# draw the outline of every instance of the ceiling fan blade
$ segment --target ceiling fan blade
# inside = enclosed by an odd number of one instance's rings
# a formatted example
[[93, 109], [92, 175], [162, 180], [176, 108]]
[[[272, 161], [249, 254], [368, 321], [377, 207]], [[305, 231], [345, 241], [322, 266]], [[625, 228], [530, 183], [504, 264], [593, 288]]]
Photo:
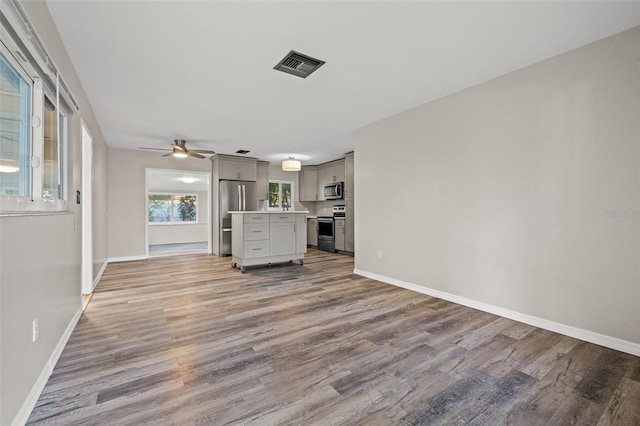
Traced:
[[149, 150], [164, 151], [168, 151], [171, 149], [161, 148], [157, 148], [143, 147], [139, 147], [139, 149], [144, 150]]
[[202, 153], [209, 154], [215, 154], [216, 152], [212, 150], [202, 150], [196, 149], [194, 150], [189, 150], [192, 152]]
[[204, 159], [205, 157], [193, 151], [187, 151], [186, 153], [187, 155], [195, 158]]
[[162, 157], [168, 157], [173, 155], [173, 152], [168, 152], [170, 153], [163, 154]]
[[187, 153], [188, 151], [186, 147], [182, 145], [173, 144], [172, 147], [174, 150], [178, 150]]

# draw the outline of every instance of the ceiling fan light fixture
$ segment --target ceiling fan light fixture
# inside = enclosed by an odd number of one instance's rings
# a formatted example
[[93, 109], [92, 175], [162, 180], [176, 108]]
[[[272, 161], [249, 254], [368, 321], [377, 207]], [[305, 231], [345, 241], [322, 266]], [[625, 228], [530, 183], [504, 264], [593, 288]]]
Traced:
[[188, 155], [186, 153], [182, 152], [174, 152], [173, 155], [174, 157], [179, 158], [186, 158]]
[[301, 169], [301, 163], [299, 160], [295, 160], [294, 157], [289, 157], [289, 159], [283, 161], [282, 164], [282, 170], [285, 171], [300, 171]]

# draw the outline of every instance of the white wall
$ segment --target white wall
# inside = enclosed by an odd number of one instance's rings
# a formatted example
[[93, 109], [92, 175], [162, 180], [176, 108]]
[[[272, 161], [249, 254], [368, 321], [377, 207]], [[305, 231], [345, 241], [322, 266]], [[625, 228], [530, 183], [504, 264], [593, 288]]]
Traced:
[[[153, 225], [149, 225], [148, 234], [149, 245], [176, 243], [208, 242], [208, 209], [209, 201], [207, 192], [194, 192], [197, 196], [197, 223], [165, 223]], [[154, 192], [173, 192], [170, 190], [154, 190]]]
[[[639, 215], [640, 75], [640, 27], [625, 32], [362, 128], [355, 133], [357, 207], [355, 222], [357, 271], [402, 284], [412, 284], [476, 302], [576, 328], [593, 337], [598, 333], [633, 351], [640, 351]], [[620, 210], [621, 217], [608, 216], [609, 210]], [[377, 259], [377, 250], [382, 250], [382, 259]]]
[[[11, 424], [14, 420], [24, 421], [44, 384], [72, 326], [77, 319], [81, 309], [80, 259], [81, 223], [80, 206], [75, 203], [75, 191], [81, 188], [81, 117], [94, 137], [94, 178], [93, 183], [94, 207], [94, 278], [106, 260], [107, 246], [106, 221], [106, 144], [82, 87], [44, 1], [28, 1], [21, 4], [80, 106], [80, 112], [68, 117], [67, 189], [70, 211], [66, 214], [53, 214], [0, 217], [0, 425]], [[31, 342], [31, 327], [34, 317], [40, 320], [40, 338], [35, 342]]]
[[162, 152], [149, 152], [115, 149], [109, 148], [108, 153], [108, 195], [109, 211], [108, 224], [109, 246], [108, 255], [109, 259], [140, 258], [146, 255], [145, 229], [147, 225], [147, 213], [145, 207], [146, 198], [145, 185], [147, 168], [211, 172], [211, 161], [207, 159], [161, 157]]

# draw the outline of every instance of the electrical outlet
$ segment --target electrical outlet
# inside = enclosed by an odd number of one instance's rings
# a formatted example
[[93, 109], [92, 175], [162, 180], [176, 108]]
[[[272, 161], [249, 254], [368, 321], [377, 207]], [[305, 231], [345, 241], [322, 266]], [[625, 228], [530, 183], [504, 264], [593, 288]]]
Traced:
[[32, 342], [36, 342], [39, 337], [39, 319], [37, 318], [35, 318], [32, 323]]
[[383, 258], [383, 254], [382, 250], [377, 250], [377, 259], [379, 260]]

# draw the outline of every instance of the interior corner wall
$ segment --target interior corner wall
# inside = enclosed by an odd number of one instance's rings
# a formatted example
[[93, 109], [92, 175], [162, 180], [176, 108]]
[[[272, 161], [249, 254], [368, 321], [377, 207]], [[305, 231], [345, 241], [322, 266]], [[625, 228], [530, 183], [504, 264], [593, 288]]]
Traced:
[[146, 245], [145, 235], [147, 223], [146, 200], [146, 168], [193, 171], [211, 173], [212, 165], [210, 159], [205, 159], [162, 157], [162, 152], [148, 152], [108, 148], [108, 203], [109, 207], [108, 226], [108, 255], [109, 259], [143, 258], [146, 254]]
[[[84, 91], [44, 1], [34, 0], [20, 3], [81, 108], [67, 117], [67, 177], [66, 186], [69, 211], [63, 214], [32, 214], [0, 217], [0, 425], [25, 422], [31, 407], [43, 386], [81, 310], [80, 264], [81, 260], [81, 207], [75, 203], [75, 191], [81, 189], [82, 151], [82, 119], [94, 137], [94, 179], [93, 183], [94, 205], [94, 278], [99, 271], [96, 267], [105, 263], [107, 251], [106, 196], [106, 144]], [[36, 342], [31, 342], [31, 325], [35, 318], [39, 319], [40, 336]]]
[[624, 32], [361, 128], [355, 133], [356, 201], [356, 270], [471, 300], [640, 345], [639, 209], [640, 205], [640, 65], [640, 27]]

